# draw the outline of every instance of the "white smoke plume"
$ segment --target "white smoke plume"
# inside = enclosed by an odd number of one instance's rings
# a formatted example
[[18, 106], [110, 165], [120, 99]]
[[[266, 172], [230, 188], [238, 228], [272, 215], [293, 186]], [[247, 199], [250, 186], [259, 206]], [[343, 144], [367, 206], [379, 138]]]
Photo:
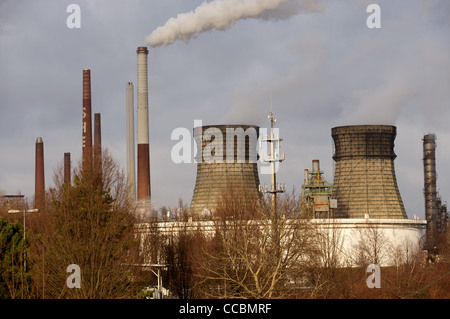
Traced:
[[223, 30], [228, 29], [239, 20], [250, 18], [275, 19], [286, 19], [296, 14], [300, 11], [319, 11], [323, 8], [314, 0], [304, 0], [300, 2], [297, 0], [215, 0], [210, 2], [204, 2], [193, 11], [185, 13], [178, 14], [176, 18], [171, 18], [163, 25], [154, 30], [145, 40], [148, 45], [152, 47], [168, 46], [173, 43], [178, 39], [188, 43], [192, 37], [199, 33], [214, 29]]

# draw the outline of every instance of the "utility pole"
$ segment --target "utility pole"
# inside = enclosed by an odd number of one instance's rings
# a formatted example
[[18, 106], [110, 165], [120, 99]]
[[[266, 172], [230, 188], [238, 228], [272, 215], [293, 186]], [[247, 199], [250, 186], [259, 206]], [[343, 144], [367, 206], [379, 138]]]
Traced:
[[277, 209], [277, 194], [285, 192], [285, 184], [277, 184], [276, 178], [277, 164], [285, 159], [285, 153], [279, 154], [279, 149], [281, 146], [282, 139], [279, 137], [279, 133], [275, 135], [275, 130], [278, 131], [275, 127], [276, 120], [273, 114], [272, 107], [272, 100], [270, 97], [270, 111], [268, 117], [271, 123], [270, 134], [266, 134], [265, 138], [261, 138], [260, 143], [260, 149], [263, 142], [270, 143], [270, 152], [266, 157], [262, 155], [262, 162], [270, 162], [271, 185], [269, 190], [266, 184], [264, 191], [262, 190], [260, 185], [260, 191], [271, 194], [271, 217], [270, 217], [272, 228], [272, 234], [271, 234], [273, 242], [276, 246], [276, 258], [279, 259], [281, 255], [280, 240], [280, 235], [279, 228], [280, 228]]
[[[34, 209], [30, 209], [16, 210], [12, 209], [8, 210], [8, 214], [12, 214], [23, 213], [23, 248], [24, 246], [26, 241], [26, 214], [29, 213], [38, 213], [40, 209], [32, 208]], [[22, 299], [24, 295], [23, 293], [24, 279], [24, 272], [26, 272], [26, 251], [24, 247], [23, 255], [22, 279]]]
[[274, 116], [272, 109], [272, 99], [270, 96], [270, 111], [268, 117], [270, 121], [271, 125], [270, 131], [270, 135], [266, 134], [266, 137], [261, 139], [261, 143], [264, 142], [270, 143], [270, 153], [267, 155], [267, 159], [264, 155], [261, 160], [264, 162], [270, 162], [271, 185], [269, 190], [266, 186], [263, 191], [260, 186], [260, 191], [271, 194], [271, 201], [272, 213], [275, 219], [277, 216], [277, 193], [285, 193], [285, 184], [277, 184], [276, 177], [276, 170], [277, 172], [276, 164], [285, 160], [285, 153], [280, 154], [276, 151], [280, 148], [282, 143], [282, 139], [274, 132], [275, 128], [276, 119]]

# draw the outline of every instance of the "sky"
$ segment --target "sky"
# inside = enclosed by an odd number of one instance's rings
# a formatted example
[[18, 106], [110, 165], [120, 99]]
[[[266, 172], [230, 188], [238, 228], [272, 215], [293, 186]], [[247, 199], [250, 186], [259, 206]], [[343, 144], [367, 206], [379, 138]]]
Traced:
[[[73, 167], [81, 159], [82, 115], [82, 69], [91, 69], [92, 113], [102, 113], [102, 146], [107, 148], [125, 171], [126, 165], [126, 126], [125, 115], [126, 81], [134, 82], [136, 89], [137, 47], [148, 46], [150, 148], [152, 200], [155, 207], [176, 206], [180, 198], [187, 204], [191, 202], [196, 174], [196, 163], [173, 163], [170, 151], [177, 142], [170, 139], [175, 128], [192, 129], [197, 119], [205, 125], [222, 124], [245, 124], [269, 127], [268, 115], [270, 96], [286, 156], [277, 173], [277, 181], [299, 190], [303, 181], [303, 170], [311, 167], [312, 160], [319, 159], [326, 179], [333, 182], [333, 145], [330, 128], [343, 125], [378, 124], [396, 125], [395, 166], [398, 185], [409, 219], [415, 214], [424, 219], [422, 136], [433, 132], [437, 137], [437, 155], [438, 188], [444, 201], [450, 198], [450, 147], [450, 110], [450, 0], [288, 0], [275, 9], [264, 12], [257, 17], [238, 19], [221, 30], [212, 29], [166, 45], [150, 47], [146, 41], [152, 32], [180, 14], [194, 11], [203, 0], [94, 0], [86, 1], [39, 0], [33, 1], [1, 0], [0, 9], [0, 189], [8, 194], [22, 193], [31, 199], [34, 194], [34, 155], [36, 137], [42, 137], [44, 142], [46, 187], [52, 187], [54, 170], [62, 164], [65, 151], [71, 153]], [[366, 10], [370, 3], [379, 4], [381, 28], [368, 28], [366, 21], [370, 14]], [[73, 3], [80, 7], [80, 28], [69, 28], [67, 7]], [[270, 176], [260, 175], [261, 184], [270, 184]]]

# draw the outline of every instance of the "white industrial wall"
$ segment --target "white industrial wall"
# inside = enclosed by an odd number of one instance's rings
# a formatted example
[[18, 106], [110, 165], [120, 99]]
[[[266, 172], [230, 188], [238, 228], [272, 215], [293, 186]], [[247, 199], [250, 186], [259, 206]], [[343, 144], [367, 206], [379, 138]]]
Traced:
[[[349, 267], [364, 266], [375, 263], [382, 267], [399, 265], [405, 263], [422, 254], [422, 244], [424, 237], [425, 220], [413, 219], [347, 219], [315, 219], [309, 220], [315, 227], [314, 236], [321, 246], [323, 267], [331, 264], [337, 267]], [[200, 229], [210, 236], [214, 236], [214, 222], [210, 220], [182, 222], [178, 221], [158, 222], [158, 230], [162, 233], [176, 233], [187, 229], [193, 231]], [[150, 228], [150, 224], [143, 223], [138, 226], [139, 231], [144, 237]], [[330, 262], [330, 258], [335, 260]]]
[[360, 266], [375, 263], [382, 267], [398, 265], [412, 260], [417, 254], [421, 254], [424, 230], [427, 221], [415, 219], [316, 219], [311, 221], [317, 225], [319, 231], [323, 236], [324, 245], [328, 245], [329, 250], [334, 252], [338, 259], [340, 267], [355, 266]]

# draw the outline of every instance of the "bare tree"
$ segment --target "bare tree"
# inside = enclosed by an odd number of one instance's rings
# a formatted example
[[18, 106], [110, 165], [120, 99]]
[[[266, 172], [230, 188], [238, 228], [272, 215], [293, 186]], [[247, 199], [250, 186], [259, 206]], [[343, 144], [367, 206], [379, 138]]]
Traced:
[[279, 198], [277, 205], [278, 211], [274, 214], [270, 198], [259, 199], [246, 196], [242, 196], [242, 192], [237, 196], [231, 189], [224, 197], [216, 211], [213, 226], [215, 235], [205, 250], [204, 259], [200, 264], [202, 271], [200, 275], [203, 284], [209, 288], [205, 292], [207, 296], [216, 297], [241, 298], [269, 298], [286, 296], [292, 293], [292, 288], [288, 284], [289, 278], [296, 278], [308, 259], [309, 249], [311, 242], [311, 228], [308, 220], [300, 218], [300, 200], [293, 194], [287, 195], [283, 198]]
[[353, 262], [357, 265], [365, 267], [369, 264], [376, 264], [380, 265], [384, 263], [388, 258], [387, 253], [389, 248], [391, 244], [388, 237], [385, 234], [378, 226], [368, 221], [362, 228], [358, 228], [359, 237], [357, 238], [357, 242], [353, 244], [353, 247], [357, 253], [353, 258]]
[[317, 231], [316, 236], [316, 240], [318, 251], [317, 256], [318, 260], [317, 264], [324, 268], [337, 268], [345, 265], [345, 256], [343, 259], [343, 256], [345, 253], [343, 249], [344, 239], [343, 235], [340, 229], [336, 224], [333, 219], [328, 219], [325, 223], [320, 230]]
[[[65, 184], [61, 168], [56, 171], [54, 177], [55, 187], [49, 190], [46, 211], [41, 213], [41, 217], [47, 220], [42, 224], [33, 241], [33, 263], [36, 283], [42, 283], [35, 291], [38, 297], [53, 298], [111, 298], [130, 297], [136, 294], [133, 279], [136, 275], [132, 267], [138, 257], [138, 240], [134, 234], [135, 217], [129, 204], [125, 177], [122, 171], [105, 148], [102, 155], [102, 170], [100, 179], [98, 172], [84, 171], [79, 164], [73, 173], [73, 182], [69, 185]], [[68, 276], [67, 267], [72, 264], [78, 264], [81, 270], [81, 288], [67, 288], [66, 281]]]
[[201, 292], [196, 284], [196, 278], [198, 273], [197, 264], [198, 255], [204, 246], [205, 240], [203, 232], [198, 229], [196, 230], [188, 229], [188, 223], [184, 222], [182, 227], [176, 232], [171, 232], [167, 237], [163, 252], [164, 257], [164, 261], [167, 266], [167, 270], [165, 273], [165, 280], [171, 293], [176, 297], [182, 299], [202, 297]]

